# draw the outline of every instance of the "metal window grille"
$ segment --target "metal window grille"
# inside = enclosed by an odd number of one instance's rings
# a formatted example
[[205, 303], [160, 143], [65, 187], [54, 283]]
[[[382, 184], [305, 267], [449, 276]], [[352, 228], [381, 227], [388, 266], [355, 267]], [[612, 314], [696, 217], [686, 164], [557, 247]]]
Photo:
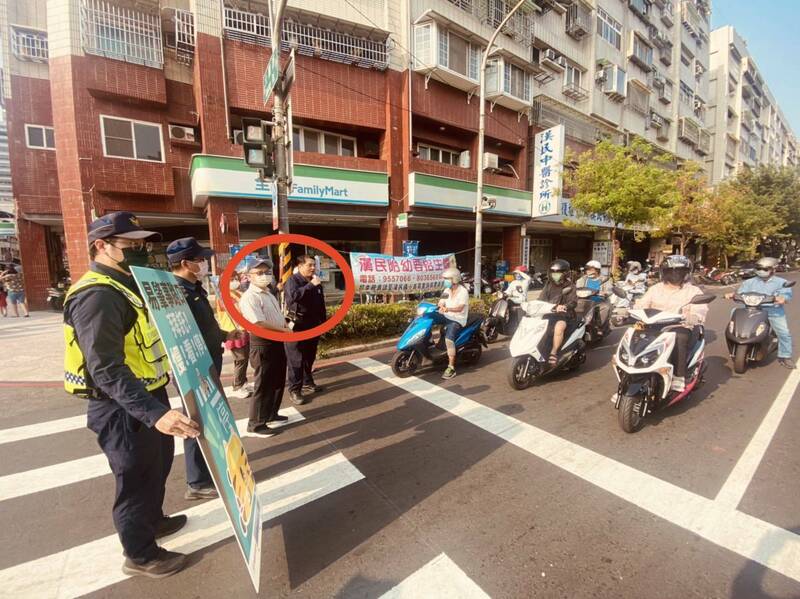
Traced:
[[194, 20], [193, 15], [190, 11], [177, 9], [175, 12], [175, 48], [177, 60], [186, 64], [191, 63], [194, 54], [195, 44], [195, 37]]
[[473, 0], [448, 0], [450, 3], [463, 10], [471, 13], [473, 9]]
[[224, 7], [224, 23], [225, 35], [231, 39], [267, 46], [271, 44], [271, 28], [269, 16], [243, 11], [229, 7]]
[[37, 62], [46, 62], [49, 56], [48, 41], [46, 32], [18, 27], [11, 27], [11, 48], [12, 52], [18, 59]]
[[88, 53], [158, 68], [164, 66], [161, 25], [159, 16], [115, 6], [102, 0], [81, 0], [81, 36], [83, 49]]

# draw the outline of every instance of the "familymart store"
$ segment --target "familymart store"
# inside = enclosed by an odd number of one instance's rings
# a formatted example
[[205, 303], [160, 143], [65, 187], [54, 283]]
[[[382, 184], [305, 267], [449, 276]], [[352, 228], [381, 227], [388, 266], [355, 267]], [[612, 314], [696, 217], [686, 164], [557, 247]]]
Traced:
[[[378, 252], [380, 244], [380, 224], [386, 218], [389, 201], [388, 173], [384, 172], [354, 170], [295, 163], [292, 188], [289, 195], [289, 210], [291, 222], [291, 232], [307, 235], [320, 239], [342, 252]], [[230, 243], [245, 244], [259, 238], [277, 232], [272, 229], [273, 186], [271, 182], [258, 180], [256, 171], [247, 167], [240, 158], [205, 155], [194, 155], [190, 169], [191, 190], [193, 206], [206, 209], [210, 229], [215, 233], [227, 228], [229, 239], [231, 230], [238, 230], [238, 238], [230, 239]], [[330, 279], [331, 289], [345, 288], [340, 272], [332, 269]], [[306, 248], [293, 248], [293, 254], [307, 252]], [[232, 212], [237, 223], [230, 222]]]

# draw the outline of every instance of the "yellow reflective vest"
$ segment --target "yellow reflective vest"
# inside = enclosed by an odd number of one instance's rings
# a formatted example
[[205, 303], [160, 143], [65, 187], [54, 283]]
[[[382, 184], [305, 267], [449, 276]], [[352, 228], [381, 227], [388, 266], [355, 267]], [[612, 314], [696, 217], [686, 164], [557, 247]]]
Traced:
[[[151, 322], [143, 300], [124, 285], [106, 275], [91, 271], [82, 276], [67, 292], [64, 304], [66, 309], [67, 304], [80, 292], [92, 286], [107, 285], [120, 292], [128, 301], [134, 309], [137, 315], [135, 323], [124, 339], [125, 364], [129, 367], [135, 377], [142, 381], [148, 391], [152, 391], [166, 385], [168, 381], [168, 359], [156, 327]], [[72, 326], [64, 323], [65, 347], [64, 382], [65, 390], [69, 393], [85, 397], [95, 397], [95, 391], [92, 387], [86, 368], [85, 359]]]

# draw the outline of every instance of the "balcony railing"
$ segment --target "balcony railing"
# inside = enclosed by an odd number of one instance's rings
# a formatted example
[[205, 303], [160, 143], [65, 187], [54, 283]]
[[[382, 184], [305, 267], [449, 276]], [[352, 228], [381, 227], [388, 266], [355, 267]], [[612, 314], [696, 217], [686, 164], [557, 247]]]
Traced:
[[[367, 68], [375, 68], [381, 70], [387, 68], [389, 51], [388, 40], [377, 40], [361, 37], [291, 20], [285, 20], [282, 27], [281, 44], [282, 50], [287, 51], [293, 48], [300, 54]], [[225, 7], [224, 16], [224, 26], [225, 36], [231, 39], [267, 46], [271, 45], [271, 30], [270, 21], [267, 16]]]
[[[512, 0], [448, 0], [451, 4], [472, 15], [482, 22], [494, 29], [502, 22], [506, 15], [516, 3]], [[527, 46], [532, 45], [534, 38], [534, 25], [533, 12], [530, 8], [523, 6], [514, 14], [504, 28], [503, 33], [520, 43]]]
[[157, 68], [161, 68], [164, 62], [162, 40], [161, 22], [159, 16], [119, 7], [102, 0], [81, 0], [80, 11], [81, 38], [84, 51], [88, 53], [128, 62]]
[[566, 22], [566, 33], [572, 37], [579, 40], [592, 33], [592, 10], [586, 6], [581, 2], [577, 2], [568, 7]]
[[10, 33], [11, 50], [15, 57], [21, 60], [37, 62], [47, 62], [49, 55], [47, 33], [43, 31], [11, 26]]
[[585, 100], [589, 95], [588, 90], [582, 87], [576, 82], [569, 82], [563, 85], [563, 94], [568, 97], [574, 100], [579, 101]]

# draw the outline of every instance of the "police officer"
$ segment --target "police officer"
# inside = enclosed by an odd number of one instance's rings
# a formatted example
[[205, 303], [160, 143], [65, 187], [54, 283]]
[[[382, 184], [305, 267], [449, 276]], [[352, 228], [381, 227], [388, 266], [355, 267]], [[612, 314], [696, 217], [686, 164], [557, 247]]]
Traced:
[[130, 266], [147, 266], [149, 255], [147, 241], [160, 237], [157, 233], [143, 230], [133, 213], [115, 211], [90, 223], [88, 233], [91, 268], [68, 290], [64, 306], [65, 340], [65, 390], [88, 400], [87, 427], [95, 433], [116, 480], [116, 494], [112, 516], [126, 557], [122, 569], [125, 574], [161, 578], [179, 572], [186, 563], [186, 555], [165, 550], [156, 544], [156, 539], [174, 533], [186, 524], [186, 515], [166, 517], [162, 510], [166, 483], [174, 453], [173, 437], [194, 438], [199, 435], [198, 425], [179, 411], [170, 409], [166, 389], [169, 379], [166, 353], [130, 271]]
[[[172, 271], [183, 290], [187, 302], [205, 342], [217, 372], [221, 375], [223, 356], [223, 343], [228, 339], [238, 338], [237, 330], [227, 334], [220, 329], [202, 283], [209, 271], [207, 259], [214, 255], [213, 250], [201, 246], [193, 236], [176, 240], [169, 244], [166, 250], [168, 262]], [[218, 496], [209, 471], [196, 440], [190, 439], [184, 443], [187, 483], [187, 489], [184, 497], [189, 500], [213, 498]]]
[[[316, 262], [313, 256], [301, 255], [297, 260], [296, 272], [285, 283], [284, 294], [287, 311], [294, 324], [292, 331], [299, 332], [313, 328], [325, 322], [326, 318], [325, 300], [320, 279], [316, 273]], [[312, 374], [319, 338], [314, 338], [298, 342], [287, 342], [285, 346], [287, 359], [290, 397], [294, 403], [300, 405], [306, 403], [308, 395], [323, 391], [322, 387], [315, 384]]]

